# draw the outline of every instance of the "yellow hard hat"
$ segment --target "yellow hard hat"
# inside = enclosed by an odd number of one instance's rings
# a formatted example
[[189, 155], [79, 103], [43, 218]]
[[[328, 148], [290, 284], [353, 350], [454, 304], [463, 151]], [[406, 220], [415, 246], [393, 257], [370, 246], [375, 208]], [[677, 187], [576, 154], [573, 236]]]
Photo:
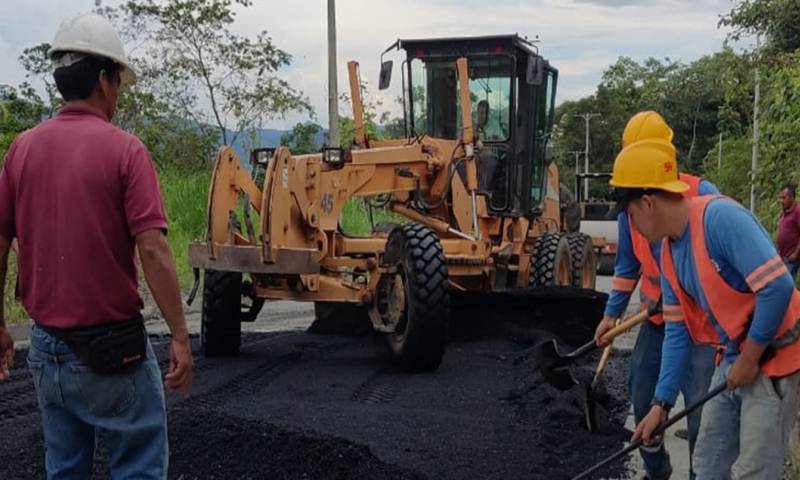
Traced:
[[676, 159], [676, 151], [672, 143], [662, 138], [646, 138], [632, 143], [623, 149], [616, 158], [614, 163], [612, 177], [609, 183], [616, 188], [637, 189], [657, 189], [675, 193], [683, 193], [689, 189], [689, 185], [679, 180]]
[[622, 147], [624, 148], [634, 143], [634, 142], [648, 138], [660, 138], [672, 143], [673, 137], [673, 131], [661, 115], [654, 111], [650, 110], [640, 112], [631, 117], [626, 126], [623, 132], [622, 139]]

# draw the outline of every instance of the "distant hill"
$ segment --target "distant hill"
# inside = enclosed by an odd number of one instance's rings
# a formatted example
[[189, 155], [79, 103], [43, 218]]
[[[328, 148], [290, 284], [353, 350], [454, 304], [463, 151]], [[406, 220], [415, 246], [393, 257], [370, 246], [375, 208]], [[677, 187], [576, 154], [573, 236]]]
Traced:
[[[259, 129], [257, 132], [257, 143], [256, 147], [275, 147], [280, 145], [281, 136], [289, 130], [269, 129]], [[240, 158], [246, 159], [249, 154], [248, 150], [254, 146], [250, 144], [250, 139], [242, 136], [239, 137], [233, 145]], [[315, 138], [317, 145], [322, 146], [328, 130], [326, 130], [319, 133]], [[231, 131], [228, 135], [232, 135]]]

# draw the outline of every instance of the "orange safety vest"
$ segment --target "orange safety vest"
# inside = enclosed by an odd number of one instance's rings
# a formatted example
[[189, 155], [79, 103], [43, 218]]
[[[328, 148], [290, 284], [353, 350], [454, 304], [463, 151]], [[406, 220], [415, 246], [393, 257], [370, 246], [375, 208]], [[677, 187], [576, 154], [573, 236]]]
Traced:
[[[782, 259], [778, 255], [752, 272], [746, 279], [753, 291], [741, 292], [730, 286], [719, 273], [707, 250], [703, 220], [706, 207], [712, 201], [726, 198], [721, 196], [704, 196], [691, 199], [690, 222], [691, 247], [700, 285], [708, 303], [709, 309], [728, 338], [740, 343], [745, 341], [756, 302], [756, 291], [770, 281], [787, 272]], [[721, 341], [707, 314], [683, 289], [678, 282], [669, 240], [664, 238], [662, 249], [662, 263], [664, 274], [680, 301], [680, 306], [665, 307], [664, 316], [667, 321], [683, 320], [694, 342], [719, 345]], [[791, 374], [800, 370], [800, 318], [800, 293], [794, 288], [788, 308], [774, 340], [769, 345], [775, 349], [775, 355], [761, 366], [763, 373], [771, 377], [779, 377]]]
[[[629, 226], [632, 243], [633, 253], [641, 265], [640, 277], [642, 281], [640, 288], [640, 304], [642, 310], [652, 310], [656, 308], [661, 297], [661, 274], [658, 262], [653, 256], [650, 243], [639, 231], [634, 228], [629, 216]], [[693, 198], [699, 196], [699, 186], [702, 178], [687, 174], [679, 173], [679, 179], [689, 185], [690, 189], [682, 194], [686, 198]], [[650, 321], [657, 325], [663, 324], [663, 315], [659, 313], [650, 317]], [[635, 281], [633, 281], [633, 287], [635, 287]]]

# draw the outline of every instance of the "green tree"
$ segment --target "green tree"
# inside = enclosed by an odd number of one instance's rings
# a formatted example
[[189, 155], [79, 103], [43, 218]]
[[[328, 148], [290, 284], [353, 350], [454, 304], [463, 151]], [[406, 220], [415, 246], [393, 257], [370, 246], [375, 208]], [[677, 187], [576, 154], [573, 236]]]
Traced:
[[721, 18], [720, 25], [733, 27], [731, 38], [738, 41], [742, 36], [758, 34], [765, 36], [767, 53], [772, 54], [790, 53], [800, 48], [800, 6], [796, 0], [743, 0], [726, 15]]
[[289, 131], [283, 134], [280, 139], [280, 144], [288, 147], [292, 154], [304, 154], [315, 153], [319, 151], [320, 147], [315, 140], [316, 136], [322, 131], [322, 127], [318, 124], [311, 121], [298, 123]]
[[[266, 121], [283, 117], [287, 112], [302, 111], [314, 114], [307, 99], [287, 82], [276, 75], [278, 70], [290, 64], [291, 56], [276, 46], [265, 30], [252, 38], [235, 35], [229, 28], [235, 19], [234, 4], [244, 7], [252, 6], [251, 0], [130, 0], [121, 7], [121, 16], [130, 29], [137, 31], [140, 40], [148, 41], [146, 55], [137, 60], [142, 69], [167, 91], [165, 98], [171, 98], [195, 123], [196, 128], [204, 132], [212, 124], [223, 144], [232, 144], [238, 136], [260, 126]], [[201, 105], [195, 92], [201, 92], [206, 105]]]
[[26, 92], [29, 98], [38, 100], [45, 105], [47, 117], [51, 117], [55, 112], [63, 103], [54, 81], [52, 73], [53, 71], [52, 63], [46, 54], [52, 46], [48, 43], [42, 43], [35, 46], [24, 49], [22, 54], [18, 59], [20, 63], [26, 71], [26, 76], [27, 80], [36, 79], [44, 86], [45, 95], [45, 99], [41, 99], [29, 82], [24, 83], [19, 87]]
[[46, 109], [42, 103], [31, 100], [20, 95], [20, 93], [16, 88], [6, 85], [0, 85], [0, 164], [3, 161], [6, 151], [17, 135], [23, 131], [33, 127], [42, 119]]

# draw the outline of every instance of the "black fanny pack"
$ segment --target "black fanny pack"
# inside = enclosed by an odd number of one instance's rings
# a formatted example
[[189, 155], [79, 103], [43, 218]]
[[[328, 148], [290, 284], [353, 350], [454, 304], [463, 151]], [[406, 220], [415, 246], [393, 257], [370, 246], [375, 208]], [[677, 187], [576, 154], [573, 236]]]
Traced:
[[101, 374], [113, 374], [125, 371], [141, 363], [146, 357], [147, 336], [142, 316], [132, 320], [76, 329], [59, 329], [40, 326], [40, 328], [66, 344], [78, 358], [95, 372]]

